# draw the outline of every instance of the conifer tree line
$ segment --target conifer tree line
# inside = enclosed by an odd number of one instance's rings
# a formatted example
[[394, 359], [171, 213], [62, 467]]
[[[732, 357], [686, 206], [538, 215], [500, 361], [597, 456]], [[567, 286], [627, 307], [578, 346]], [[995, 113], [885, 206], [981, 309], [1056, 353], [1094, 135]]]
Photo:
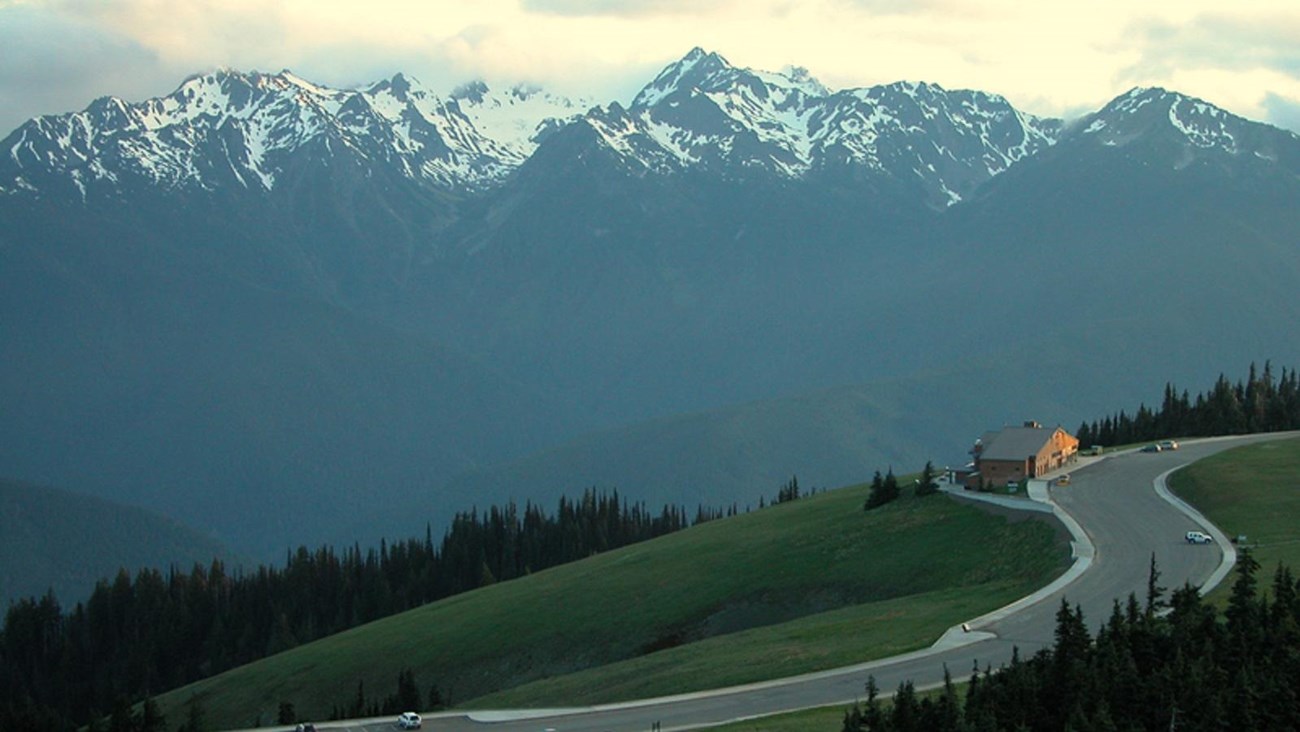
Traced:
[[[890, 466], [883, 478], [879, 470], [876, 470], [870, 483], [868, 495], [863, 507], [865, 511], [869, 511], [894, 501], [901, 497], [902, 493], [901, 487]], [[934, 467], [933, 462], [928, 460], [914, 486], [914, 494], [917, 498], [937, 494], [940, 489], [938, 482], [939, 475]]]
[[792, 476], [791, 480], [781, 486], [775, 499], [774, 503], [778, 504], [798, 500], [802, 495], [797, 476]]
[[[301, 547], [287, 554], [283, 568], [261, 566], [250, 572], [228, 570], [220, 560], [188, 571], [148, 569], [99, 582], [88, 600], [66, 610], [52, 593], [11, 603], [0, 636], [0, 730], [71, 729], [109, 713], [125, 699], [133, 702], [325, 636], [452, 595], [677, 531], [692, 525], [685, 508], [670, 505], [655, 513], [621, 498], [617, 492], [586, 491], [579, 499], [561, 498], [556, 511], [549, 515], [530, 502], [521, 510], [514, 504], [459, 513], [436, 545], [427, 526], [424, 538], [381, 544], [378, 549]], [[720, 517], [723, 511], [700, 508], [696, 521]]]
[[1186, 390], [1180, 391], [1171, 383], [1166, 384], [1161, 405], [1156, 411], [1143, 404], [1131, 415], [1123, 411], [1100, 420], [1082, 423], [1076, 435], [1082, 446], [1094, 445], [1109, 446], [1152, 441], [1171, 436], [1211, 436], [1292, 430], [1300, 428], [1300, 372], [1283, 368], [1279, 377], [1274, 375], [1270, 363], [1266, 361], [1261, 372], [1251, 363], [1247, 380], [1232, 383], [1221, 373], [1211, 390], [1191, 398]]
[[842, 732], [978, 732], [999, 730], [1099, 732], [1249, 730], [1300, 730], [1300, 585], [1287, 567], [1278, 566], [1269, 593], [1258, 590], [1258, 563], [1245, 550], [1241, 553], [1228, 606], [1222, 614], [1203, 601], [1197, 589], [1186, 585], [1166, 599], [1154, 567], [1145, 603], [1131, 595], [1123, 606], [1117, 599], [1106, 623], [1091, 637], [1080, 609], [1063, 601], [1058, 613], [1054, 644], [1026, 660], [1016, 655], [1000, 670], [974, 668], [964, 700], [945, 673], [945, 685], [935, 697], [920, 699], [910, 681], [901, 685], [890, 709], [880, 702], [874, 679], [867, 679], [866, 700], [846, 710]]
[[[421, 694], [413, 672], [409, 669], [404, 669], [398, 673], [396, 692], [382, 699], [368, 699], [363, 681], [358, 681], [356, 694], [349, 705], [334, 704], [328, 720], [340, 720], [395, 715], [410, 711], [435, 711], [443, 709], [446, 703], [438, 685], [431, 686], [427, 697]], [[281, 702], [277, 720], [280, 724], [297, 722], [293, 703]]]
[[868, 511], [898, 499], [901, 495], [901, 489], [891, 467], [883, 478], [879, 470], [875, 471], [869, 490], [868, 497], [864, 503], [864, 510]]

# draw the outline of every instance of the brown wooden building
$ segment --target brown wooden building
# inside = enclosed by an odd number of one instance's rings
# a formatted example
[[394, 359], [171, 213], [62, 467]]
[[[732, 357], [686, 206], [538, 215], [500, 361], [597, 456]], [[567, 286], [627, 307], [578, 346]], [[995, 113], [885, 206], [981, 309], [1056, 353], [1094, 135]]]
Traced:
[[1061, 427], [1044, 428], [1036, 422], [1027, 422], [1021, 427], [1006, 427], [999, 431], [988, 432], [977, 441], [971, 451], [974, 471], [966, 479], [967, 486], [974, 488], [981, 484], [998, 485], [1038, 477], [1075, 462], [1080, 442]]

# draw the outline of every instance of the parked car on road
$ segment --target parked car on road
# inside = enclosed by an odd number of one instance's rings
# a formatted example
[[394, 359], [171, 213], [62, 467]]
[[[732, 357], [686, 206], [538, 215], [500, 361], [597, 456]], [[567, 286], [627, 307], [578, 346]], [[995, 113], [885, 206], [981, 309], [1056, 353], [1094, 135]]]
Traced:
[[1186, 542], [1194, 544], [1207, 544], [1213, 542], [1213, 537], [1203, 532], [1194, 530], [1186, 532], [1185, 536]]
[[397, 726], [402, 729], [420, 729], [422, 725], [422, 720], [419, 714], [412, 712], [406, 712], [399, 715], [397, 722]]

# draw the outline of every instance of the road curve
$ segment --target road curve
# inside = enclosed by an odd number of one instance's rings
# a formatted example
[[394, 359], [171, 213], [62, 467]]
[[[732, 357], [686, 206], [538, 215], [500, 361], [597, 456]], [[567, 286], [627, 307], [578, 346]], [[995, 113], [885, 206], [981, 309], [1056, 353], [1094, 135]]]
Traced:
[[[1157, 453], [1123, 452], [1072, 471], [1071, 486], [1052, 488], [1049, 498], [1078, 525], [1093, 546], [1067, 585], [1057, 582], [1011, 609], [972, 621], [973, 632], [959, 640], [974, 640], [953, 648], [942, 642], [930, 649], [850, 667], [769, 682], [698, 693], [605, 706], [536, 712], [508, 711], [426, 716], [426, 728], [441, 731], [510, 732], [548, 730], [559, 732], [599, 732], [609, 730], [684, 730], [804, 708], [849, 703], [861, 697], [868, 673], [874, 676], [880, 688], [888, 693], [908, 678], [922, 688], [940, 683], [946, 666], [958, 681], [967, 677], [974, 665], [998, 667], [1010, 660], [1014, 647], [1025, 657], [1052, 643], [1056, 612], [1063, 598], [1080, 607], [1093, 630], [1110, 615], [1113, 601], [1134, 593], [1144, 599], [1150, 561], [1154, 554], [1162, 586], [1203, 585], [1223, 564], [1224, 536], [1215, 528], [1216, 545], [1188, 545], [1182, 537], [1187, 530], [1209, 527], [1154, 490], [1155, 482], [1170, 471], [1230, 447], [1264, 440], [1294, 437], [1297, 432], [1188, 441], [1177, 451]], [[394, 730], [392, 718], [324, 724], [323, 730]]]

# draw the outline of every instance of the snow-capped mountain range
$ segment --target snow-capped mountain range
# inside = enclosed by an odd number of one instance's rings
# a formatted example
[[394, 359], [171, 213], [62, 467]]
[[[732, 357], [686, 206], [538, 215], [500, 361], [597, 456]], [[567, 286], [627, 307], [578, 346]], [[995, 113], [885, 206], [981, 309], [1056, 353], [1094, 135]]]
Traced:
[[639, 93], [628, 110], [613, 105], [581, 120], [595, 127], [610, 146], [630, 159], [659, 169], [695, 166], [763, 169], [789, 177], [801, 177], [839, 168], [855, 168], [901, 180], [919, 180], [927, 186], [933, 203], [945, 205], [958, 201], [976, 185], [1055, 141], [1061, 127], [1060, 120], [1039, 118], [1019, 112], [1000, 96], [968, 91], [948, 91], [931, 84], [904, 83], [831, 92], [800, 69], [779, 73], [758, 72], [729, 65], [721, 56], [696, 49], [663, 72]]
[[[1035, 118], [995, 95], [912, 82], [832, 91], [801, 70], [751, 71], [698, 48], [663, 70], [627, 103], [566, 99], [535, 88], [469, 84], [444, 94], [401, 74], [352, 90], [326, 88], [294, 75], [219, 71], [186, 79], [173, 94], [137, 103], [101, 98], [80, 112], [31, 119], [0, 145], [0, 477], [64, 486], [160, 509], [274, 558], [284, 545], [424, 530], [427, 513], [522, 499], [551, 501], [576, 485], [616, 486], [651, 504], [741, 504], [795, 472], [818, 485], [842, 485], [881, 465], [915, 464], [1008, 416], [1072, 420], [1147, 397], [1169, 378], [1192, 384], [1250, 359], [1299, 364], [1300, 137], [1167, 90], [1137, 88], [1077, 121]], [[671, 416], [869, 383], [879, 398], [827, 410], [825, 396], [723, 417], [711, 434]], [[654, 428], [540, 457], [535, 451], [649, 418]], [[513, 471], [456, 482], [453, 476], [518, 459]]]
[[73, 184], [85, 196], [91, 186], [111, 185], [134, 179], [163, 188], [239, 186], [271, 190], [296, 154], [347, 152], [392, 165], [406, 177], [443, 188], [476, 190], [499, 182], [531, 154], [548, 125], [560, 124], [584, 111], [584, 104], [521, 85], [500, 92], [474, 83], [441, 98], [402, 73], [357, 90], [330, 89], [304, 80], [288, 71], [268, 74], [222, 70], [188, 79], [171, 95], [134, 104], [110, 97], [97, 100], [82, 112], [33, 119], [16, 130], [4, 143], [8, 153], [0, 192], [39, 191], [56, 179]]
[[631, 169], [664, 173], [696, 168], [727, 176], [882, 178], [918, 188], [929, 206], [939, 209], [962, 200], [987, 180], [1056, 143], [1072, 129], [1119, 146], [1140, 132], [1154, 114], [1193, 149], [1253, 153], [1266, 160], [1277, 157], [1268, 133], [1233, 131], [1259, 127], [1203, 102], [1160, 90], [1134, 89], [1076, 127], [1021, 112], [997, 95], [908, 82], [831, 92], [802, 69], [768, 72], [734, 67], [719, 55], [696, 48], [660, 73], [626, 106], [568, 99], [525, 85], [499, 90], [474, 82], [441, 96], [401, 74], [357, 90], [320, 87], [287, 71], [271, 75], [223, 70], [190, 78], [170, 95], [133, 104], [106, 96], [80, 112], [35, 118], [6, 138], [0, 163], [0, 195], [49, 194], [62, 189], [82, 197], [114, 194], [132, 182], [162, 189], [215, 189], [227, 186], [271, 190], [299, 156], [351, 154], [365, 165], [383, 164], [409, 180], [440, 190], [471, 193], [499, 187], [532, 155], [547, 134], [570, 124], [587, 126], [602, 146]]

